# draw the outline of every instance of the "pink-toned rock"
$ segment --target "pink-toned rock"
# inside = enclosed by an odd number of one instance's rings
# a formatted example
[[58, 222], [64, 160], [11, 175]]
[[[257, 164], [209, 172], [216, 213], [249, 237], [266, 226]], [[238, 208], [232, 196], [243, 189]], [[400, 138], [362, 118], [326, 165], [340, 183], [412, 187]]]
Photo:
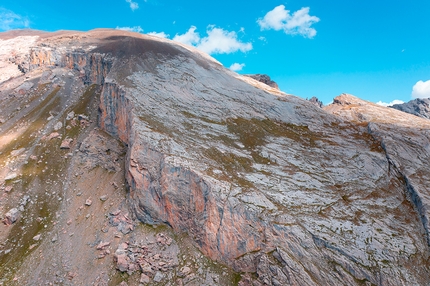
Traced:
[[128, 247], [129, 246], [125, 243], [121, 243], [118, 247], [118, 248], [115, 252], [114, 259], [116, 263], [116, 267], [119, 271], [124, 272], [128, 270], [129, 268], [129, 264], [128, 257], [126, 251], [126, 250]]
[[71, 144], [73, 141], [73, 139], [69, 138], [67, 138], [63, 140], [60, 146], [60, 149], [69, 149], [71, 148]]
[[58, 132], [54, 132], [50, 134], [46, 139], [46, 140], [50, 141], [49, 140], [60, 137], [60, 134]]
[[140, 279], [140, 281], [138, 282], [145, 284], [150, 282], [150, 277], [143, 273], [142, 272]]
[[157, 242], [162, 245], [170, 245], [172, 242], [172, 238], [171, 238], [166, 235], [162, 233], [158, 233], [156, 236]]
[[101, 242], [97, 245], [96, 249], [98, 250], [102, 250], [111, 244], [109, 243], [111, 242]]

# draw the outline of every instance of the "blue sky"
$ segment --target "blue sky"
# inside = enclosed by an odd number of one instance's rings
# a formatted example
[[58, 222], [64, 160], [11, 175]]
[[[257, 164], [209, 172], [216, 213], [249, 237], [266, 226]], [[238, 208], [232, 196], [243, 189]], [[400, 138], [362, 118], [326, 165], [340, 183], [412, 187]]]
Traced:
[[430, 9], [430, 0], [403, 1], [373, 0], [353, 0], [227, 1], [223, 0], [213, 1], [118, 0], [54, 1], [0, 0], [0, 31], [22, 28], [28, 28], [51, 31], [63, 29], [84, 31], [96, 28], [116, 28], [129, 29], [145, 33], [153, 33], [193, 45], [209, 53], [227, 67], [231, 67], [241, 73], [265, 73], [278, 83], [282, 91], [306, 98], [316, 96], [325, 103], [329, 103], [334, 97], [344, 92], [353, 94], [363, 99], [375, 102], [381, 101], [387, 103], [397, 100], [407, 101], [417, 97], [430, 97], [430, 23], [428, 16]]

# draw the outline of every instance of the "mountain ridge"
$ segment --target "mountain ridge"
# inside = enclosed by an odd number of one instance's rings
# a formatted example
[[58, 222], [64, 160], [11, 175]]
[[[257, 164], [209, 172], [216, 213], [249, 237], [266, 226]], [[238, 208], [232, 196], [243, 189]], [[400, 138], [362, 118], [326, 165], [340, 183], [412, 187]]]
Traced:
[[[176, 234], [183, 233], [210, 259], [220, 262], [241, 275], [240, 285], [306, 285], [371, 283], [377, 285], [403, 283], [417, 286], [428, 281], [428, 178], [429, 135], [430, 123], [425, 120], [366, 102], [349, 95], [342, 95], [322, 110], [311, 103], [230, 71], [208, 56], [191, 48], [167, 40], [121, 31], [97, 30], [86, 33], [63, 32], [31, 42], [12, 62], [2, 56], [3, 70], [11, 70], [21, 64], [26, 75], [11, 74], [11, 78], [1, 82], [2, 113], [12, 112], [3, 125], [19, 120], [36, 108], [19, 98], [44, 98], [52, 103], [54, 117], [60, 119], [87, 96], [99, 107], [91, 112], [92, 128], [103, 130], [123, 143], [126, 154], [122, 155], [119, 147], [93, 149], [97, 141], [89, 130], [74, 138], [72, 122], [65, 119], [60, 136], [78, 143], [70, 150], [80, 155], [71, 157], [71, 162], [109, 160], [112, 153], [125, 163], [116, 176], [123, 174], [125, 199], [122, 211], [148, 224], [168, 224]], [[119, 243], [114, 266], [123, 271], [136, 272], [155, 280], [164, 276], [164, 283], [194, 283], [175, 270], [193, 265], [185, 261], [164, 272], [150, 263], [152, 271], [136, 270]], [[195, 273], [200, 284], [214, 285], [221, 276], [210, 267]], [[44, 85], [38, 83], [44, 72], [52, 93], [36, 95]], [[8, 173], [1, 174], [4, 180], [15, 169], [22, 178], [26, 178], [19, 165], [7, 165]], [[33, 267], [23, 268], [18, 265], [20, 283], [31, 274]], [[83, 284], [85, 270], [69, 263], [80, 274], [70, 281]], [[7, 162], [10, 156], [4, 146], [17, 150], [12, 140], [0, 146]], [[47, 264], [38, 277], [49, 281], [53, 276]], [[65, 201], [78, 199], [70, 189], [62, 187]], [[56, 254], [43, 240], [39, 248], [48, 256]], [[16, 136], [21, 131], [1, 128], [3, 137]], [[139, 227], [124, 235], [125, 240], [135, 237], [139, 242]], [[65, 166], [69, 173], [84, 177], [66, 161]], [[25, 80], [35, 82], [28, 90], [18, 88]], [[37, 123], [36, 119], [21, 126], [24, 133]], [[54, 124], [41, 125], [46, 135], [50, 135]], [[6, 237], [11, 226], [0, 228], [0, 237]], [[31, 156], [31, 148], [27, 147], [21, 164]], [[73, 238], [62, 235], [61, 240], [76, 245]], [[25, 263], [38, 260], [30, 251]], [[11, 201], [20, 197], [13, 191], [7, 193]], [[79, 184], [71, 175], [64, 183]], [[103, 222], [104, 217], [95, 215], [90, 220]], [[20, 190], [21, 182], [14, 182], [12, 187]], [[176, 257], [178, 249], [165, 256]], [[84, 127], [91, 123], [80, 120]], [[67, 220], [59, 226], [67, 227]], [[174, 245], [181, 243], [176, 237]], [[21, 192], [27, 192], [23, 184]]]

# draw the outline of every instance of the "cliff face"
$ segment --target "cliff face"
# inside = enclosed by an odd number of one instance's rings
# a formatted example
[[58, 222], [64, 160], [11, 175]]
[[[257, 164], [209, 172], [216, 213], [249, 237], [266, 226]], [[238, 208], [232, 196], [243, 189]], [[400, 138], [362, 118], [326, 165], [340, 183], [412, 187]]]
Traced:
[[[42, 70], [59, 73], [72, 74], [60, 86], [79, 97], [94, 91], [98, 98], [98, 127], [125, 143], [124, 176], [128, 186], [127, 205], [138, 220], [149, 225], [167, 224], [178, 234], [186, 234], [207, 257], [226, 265], [242, 275], [240, 285], [360, 285], [367, 283], [378, 285], [424, 285], [429, 279], [429, 188], [430, 122], [387, 108], [377, 106], [348, 95], [342, 95], [322, 109], [305, 100], [289, 95], [227, 70], [214, 60], [193, 49], [161, 39], [118, 31], [99, 30], [86, 33], [43, 34], [34, 47], [28, 47], [29, 62], [25, 71], [30, 78], [40, 78]], [[192, 280], [183, 277], [183, 269], [164, 274], [169, 280], [192, 285]], [[120, 254], [115, 257], [122, 271], [134, 271]], [[143, 263], [138, 270], [152, 279], [158, 279], [153, 264], [151, 274]], [[19, 82], [11, 80], [1, 83], [7, 95]], [[100, 151], [98, 156], [111, 155], [112, 147]], [[85, 92], [77, 87], [77, 83], [92, 87]], [[215, 276], [213, 283], [203, 279], [198, 283], [214, 284], [220, 276]], [[81, 149], [90, 148], [91, 144], [82, 144]], [[11, 117], [5, 119], [6, 123], [15, 120]]]

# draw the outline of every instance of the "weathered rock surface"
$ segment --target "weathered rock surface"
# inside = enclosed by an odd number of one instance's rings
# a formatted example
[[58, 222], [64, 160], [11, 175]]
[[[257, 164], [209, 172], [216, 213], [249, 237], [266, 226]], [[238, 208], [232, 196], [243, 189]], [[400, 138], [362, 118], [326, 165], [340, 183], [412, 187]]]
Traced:
[[[51, 193], [74, 194], [68, 200], [58, 199], [69, 212], [76, 211], [79, 217], [72, 220], [64, 218], [55, 230], [63, 235], [56, 243], [62, 249], [85, 249], [74, 240], [86, 239], [85, 232], [95, 229], [91, 224], [100, 211], [103, 224], [91, 243], [98, 261], [105, 261], [111, 250], [116, 258], [116, 268], [123, 272], [138, 273], [136, 285], [142, 280], [181, 285], [225, 285], [229, 283], [209, 267], [180, 261], [183, 254], [167, 255], [168, 259], [160, 260], [155, 250], [174, 247], [181, 253], [179, 239], [173, 240], [171, 235], [154, 234], [154, 256], [147, 255], [150, 247], [133, 221], [134, 217], [147, 224], [168, 224], [178, 235], [187, 234], [206, 256], [242, 274], [240, 285], [424, 285], [430, 280], [429, 251], [429, 190], [430, 121], [363, 101], [349, 95], [338, 96], [332, 104], [321, 109], [310, 102], [287, 94], [251, 78], [233, 73], [208, 56], [192, 48], [163, 39], [120, 31], [97, 30], [86, 33], [73, 32], [45, 33], [22, 32], [0, 34], [7, 45], [22, 45], [21, 37], [34, 37], [31, 45], [23, 45], [17, 61], [3, 63], [2, 69], [19, 69], [35, 82], [53, 80], [47, 87], [32, 86], [23, 96], [40, 98], [45, 105], [38, 109], [30, 103], [28, 109], [17, 110], [23, 103], [10, 95], [23, 83], [23, 77], [12, 76], [1, 82], [3, 111], [12, 110], [1, 127], [6, 141], [0, 141], [1, 151], [9, 149], [15, 136], [23, 136], [36, 144], [25, 148], [29, 156], [43, 143], [32, 178], [38, 178], [48, 171], [49, 148], [59, 147], [55, 140], [38, 141], [39, 137], [51, 135], [56, 122], [66, 122], [72, 129], [60, 128], [62, 138], [76, 139], [67, 151], [77, 153], [70, 159], [55, 157], [54, 162], [67, 170], [67, 179], [62, 186], [52, 185], [44, 195], [48, 201]], [[106, 207], [115, 194], [110, 192], [108, 201], [95, 200], [85, 208], [85, 199], [104, 196], [106, 185], [116, 191], [115, 185], [97, 176], [109, 176], [123, 171], [128, 186], [127, 203]], [[125, 155], [118, 150], [117, 143], [94, 131], [95, 118], [79, 116], [94, 109], [84, 109], [91, 97], [98, 97], [98, 126], [127, 146]], [[9, 151], [0, 154], [5, 162], [1, 177], [21, 168], [23, 180], [29, 175], [25, 165], [8, 157]], [[19, 120], [26, 114], [43, 119], [40, 134], [26, 133], [25, 122]], [[73, 260], [64, 276], [58, 274], [57, 285], [63, 276], [78, 282], [86, 271]], [[34, 281], [50, 272], [29, 262], [38, 271], [31, 271]], [[68, 185], [81, 186], [83, 178], [92, 194], [70, 189]], [[107, 283], [106, 273], [102, 273], [90, 282]], [[29, 181], [34, 188], [46, 177]], [[44, 237], [54, 237], [42, 234], [39, 248], [43, 249]], [[105, 187], [99, 190], [90, 180], [94, 180]], [[105, 241], [116, 242], [97, 249]], [[76, 230], [65, 234], [61, 227]], [[50, 172], [53, 183], [58, 173]], [[139, 264], [136, 257], [148, 264]], [[24, 147], [13, 145], [15, 151]], [[56, 120], [45, 120], [52, 115]], [[168, 268], [170, 262], [176, 270]]]
[[430, 98], [424, 98], [422, 99], [415, 99], [403, 104], [396, 104], [390, 107], [401, 111], [425, 118], [430, 119]]

